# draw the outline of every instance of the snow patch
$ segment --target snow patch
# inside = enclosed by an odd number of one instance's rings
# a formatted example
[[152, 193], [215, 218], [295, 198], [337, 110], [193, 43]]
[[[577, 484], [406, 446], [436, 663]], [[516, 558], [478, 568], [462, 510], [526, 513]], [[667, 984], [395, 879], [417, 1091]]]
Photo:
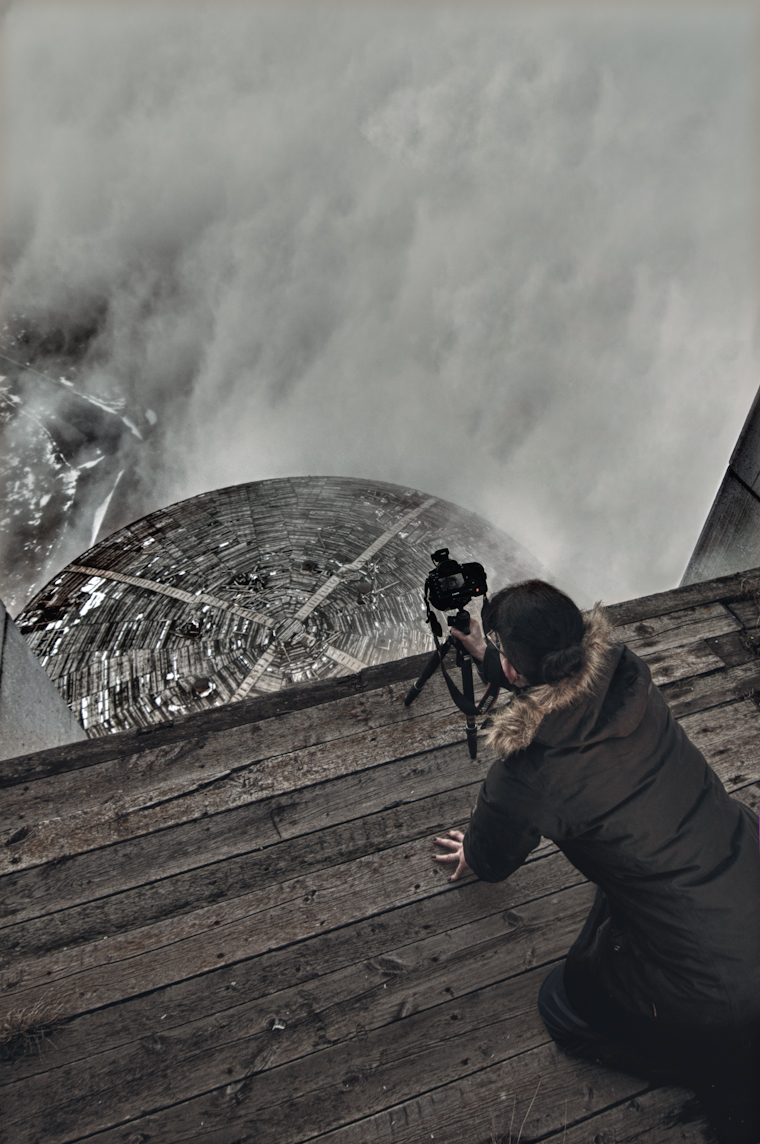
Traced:
[[111, 490], [105, 499], [95, 512], [93, 520], [93, 529], [90, 543], [90, 547], [94, 546], [104, 518], [114, 492], [120, 478], [125, 470], [121, 470], [118, 474]]
[[138, 439], [143, 440], [142, 434], [134, 423], [126, 416], [122, 416], [121, 420], [130, 430]]
[[87, 600], [79, 610], [80, 617], [84, 616], [90, 611], [100, 606], [107, 597], [107, 593], [103, 592], [92, 590], [89, 595]]

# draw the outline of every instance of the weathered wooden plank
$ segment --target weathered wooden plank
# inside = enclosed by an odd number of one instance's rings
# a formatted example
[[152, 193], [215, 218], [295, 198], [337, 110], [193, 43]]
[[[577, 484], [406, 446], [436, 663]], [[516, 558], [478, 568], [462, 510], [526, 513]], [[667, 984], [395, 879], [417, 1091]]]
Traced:
[[760, 713], [752, 700], [747, 699], [731, 705], [712, 709], [683, 717], [680, 722], [690, 739], [703, 753], [705, 757], [727, 787], [746, 785], [747, 781], [756, 781], [760, 776]]
[[560, 1123], [560, 1131], [582, 1117], [587, 1133], [584, 1144], [594, 1141], [596, 1115], [614, 1104], [632, 1100], [647, 1089], [643, 1080], [571, 1058], [547, 1043], [524, 1054], [490, 1065], [475, 1073], [458, 1077], [435, 1090], [421, 1093], [413, 1099], [319, 1136], [319, 1144], [430, 1144], [431, 1139], [438, 1144], [503, 1144], [516, 1140], [524, 1124], [521, 1140], [531, 1141], [544, 1140], [546, 1125]]
[[697, 677], [707, 673], [724, 669], [724, 663], [708, 646], [704, 640], [697, 643], [650, 652], [642, 651], [641, 656], [647, 663], [651, 670], [653, 682], [660, 687], [668, 682], [688, 677]]
[[561, 1129], [539, 1139], [565, 1144], [625, 1144], [710, 1144], [715, 1144], [716, 1139], [692, 1092], [686, 1089], [661, 1087], [636, 1094], [587, 1120], [569, 1127], [566, 1133]]
[[[593, 889], [586, 884], [564, 892], [558, 919], [558, 894], [529, 904], [518, 913], [507, 911], [381, 954], [369, 949], [365, 961], [322, 976], [309, 987], [300, 982], [283, 991], [227, 1009], [223, 1017], [215, 1014], [177, 1026], [170, 1011], [159, 1015], [154, 1007], [151, 1025], [140, 1040], [96, 1055], [89, 1046], [86, 1083], [82, 1084], [82, 1061], [47, 1073], [42, 1087], [38, 1075], [2, 1088], [5, 1125], [37, 1124], [43, 1113], [55, 1113], [58, 1136], [49, 1138], [49, 1144], [80, 1133], [97, 1131], [122, 1120], [138, 1117], [144, 1107], [165, 1107], [191, 1098], [206, 1090], [246, 1081], [246, 1065], [229, 1065], [239, 1059], [257, 1061], [258, 1087], [265, 1085], [264, 1071], [320, 1052], [330, 1045], [354, 1040], [359, 1026], [367, 1033], [519, 974], [538, 963], [545, 965], [565, 953], [582, 924], [593, 898]], [[161, 1042], [150, 1055], [154, 1066], [146, 1075], [146, 1043], [153, 1044]], [[285, 1028], [272, 1030], [274, 1019]]]
[[[549, 1040], [535, 1007], [536, 994], [547, 969], [542, 967], [374, 1030], [358, 1027], [351, 1039], [329, 1047], [311, 1057], [269, 1068], [270, 1059], [251, 1053], [238, 1061], [245, 1079], [203, 1093], [191, 1099], [128, 1122], [130, 1130], [172, 1144], [190, 1139], [205, 1144], [224, 1144], [247, 1137], [293, 1144], [403, 1101], [459, 1076], [540, 1046]], [[43, 1115], [33, 1131], [46, 1140], [56, 1140], [56, 1121]], [[125, 1140], [123, 1125], [87, 1137], [104, 1144]], [[31, 1130], [25, 1140], [17, 1128], [15, 1144], [34, 1139]]]
[[749, 662], [757, 657], [746, 632], [742, 631], [736, 631], [722, 636], [710, 637], [705, 641], [711, 649], [719, 656], [726, 666], [730, 667]]
[[[672, 1140], [690, 1144], [715, 1144], [704, 1119], [693, 1110], [693, 1095], [688, 1090], [672, 1088], [650, 1089], [642, 1079], [569, 1057], [548, 1043], [527, 1053], [495, 1064], [389, 1109], [317, 1137], [319, 1144], [428, 1144], [432, 1138], [437, 1144], [506, 1144], [516, 1141], [522, 1127], [522, 1140], [606, 1144], [657, 1139], [659, 1144]], [[678, 1124], [678, 1117], [689, 1118], [688, 1123]]]
[[752, 583], [760, 578], [760, 569], [753, 568], [745, 571], [682, 587], [678, 587], [662, 592], [611, 605], [607, 609], [615, 623], [623, 625], [718, 600], [725, 602], [741, 597], [750, 591]]
[[[432, 861], [431, 839], [425, 838], [344, 864], [313, 872], [269, 887], [99, 941], [57, 951], [31, 960], [20, 960], [0, 973], [3, 1012], [34, 1000], [62, 1002], [68, 1015], [97, 1007], [283, 946], [319, 933], [414, 902], [427, 895], [451, 892], [454, 888], [440, 865]], [[508, 880], [512, 901], [522, 901], [527, 883], [543, 887], [534, 896], [557, 890], [558, 867], [551, 865], [562, 857], [557, 854], [529, 863]], [[580, 883], [583, 877], [566, 862], [561, 886]], [[472, 878], [467, 890], [488, 900], [488, 887]]]
[[[518, 969], [522, 954], [517, 952], [515, 927], [524, 927], [520, 938], [534, 933], [547, 901], [556, 919], [564, 917], [565, 908], [571, 911], [573, 899], [564, 895], [591, 895], [590, 884], [577, 880], [561, 854], [551, 859], [534, 862], [499, 887], [479, 883], [476, 893], [466, 889], [466, 883], [449, 887], [456, 896], [436, 895], [369, 919], [352, 922], [338, 930], [317, 934], [302, 942], [211, 970], [207, 975], [178, 981], [151, 993], [130, 998], [111, 1008], [84, 1012], [55, 1034], [54, 1047], [44, 1046], [41, 1053], [12, 1062], [0, 1075], [0, 1086], [9, 1081], [46, 1072], [151, 1036], [156, 1029], [156, 1013], [165, 1014], [159, 1031], [169, 1032], [204, 1018], [224, 1013], [246, 1001], [277, 995], [290, 988], [320, 989], [323, 979], [336, 972], [363, 969], [371, 958], [390, 957], [425, 968], [424, 950], [430, 966], [459, 956], [459, 950], [494, 933], [505, 933], [503, 976]], [[540, 945], [536, 961], [547, 956]]]
[[137, 767], [121, 760], [89, 769], [86, 783], [73, 786], [69, 775], [39, 780], [26, 788], [16, 787], [8, 791], [0, 835], [0, 873], [39, 864], [211, 814], [287, 791], [306, 787], [332, 777], [365, 770], [390, 760], [411, 756], [417, 752], [463, 740], [463, 720], [458, 711], [446, 709], [433, 718], [409, 708], [404, 721], [362, 731], [268, 757], [251, 763], [244, 753], [227, 751], [223, 735], [194, 755], [189, 768], [185, 755], [175, 759], [141, 756]]
[[659, 685], [675, 717], [681, 721], [683, 716], [727, 704], [731, 704], [740, 699], [750, 697], [760, 686], [760, 660], [753, 659], [749, 662], [715, 672], [709, 675], [695, 675]]
[[751, 634], [760, 635], [760, 597], [757, 593], [753, 593], [744, 598], [732, 600], [728, 607], [731, 612], [741, 624], [743, 628], [748, 630]]
[[[126, 749], [134, 746], [134, 736], [117, 734], [107, 738], [113, 744], [109, 757], [87, 768], [99, 774], [109, 774], [100, 767], [132, 766], [137, 773], [151, 770], [152, 757], [162, 766], [172, 760], [178, 769], [184, 764], [193, 786], [198, 778], [192, 766], [219, 743], [221, 751], [247, 763], [291, 750], [301, 749], [330, 741], [360, 729], [370, 730], [433, 712], [455, 710], [441, 676], [435, 674], [410, 710], [404, 706], [405, 684], [392, 685], [369, 692], [341, 697], [311, 708], [238, 725], [213, 733], [188, 734], [182, 739], [166, 744], [156, 739], [148, 747], [141, 741], [136, 751]], [[97, 781], [82, 774], [62, 774], [46, 788], [37, 786], [42, 780], [26, 780], [31, 790], [48, 789], [60, 792], [60, 798], [67, 789], [80, 790], [89, 781]], [[90, 747], [90, 742], [79, 744], [83, 751]], [[7, 800], [16, 796], [9, 791]]]
[[722, 603], [714, 602], [697, 605], [667, 614], [651, 616], [648, 620], [616, 626], [612, 637], [618, 642], [622, 642], [642, 656], [732, 632], [741, 629], [741, 624]]
[[325, 782], [233, 808], [218, 815], [209, 816], [70, 857], [64, 861], [35, 866], [5, 875], [0, 882], [0, 926], [19, 922], [139, 886], [240, 855], [249, 854], [264, 847], [367, 815], [371, 810], [388, 809], [480, 780], [488, 761], [472, 761], [463, 745], [456, 744]]
[[[466, 823], [481, 784], [471, 783], [453, 790], [438, 791], [424, 798], [319, 830], [306, 837], [277, 840], [276, 829], [267, 815], [260, 825], [270, 828], [269, 844], [258, 848], [262, 838], [251, 831], [247, 852], [217, 862], [215, 853], [207, 847], [205, 865], [120, 892], [113, 892], [89, 902], [57, 911], [53, 919], [45, 916], [10, 925], [0, 930], [0, 958], [4, 963], [115, 936], [219, 902], [250, 894], [317, 869], [325, 872], [329, 867], [354, 861], [423, 838], [429, 839], [453, 823]], [[388, 802], [393, 791], [383, 782]], [[366, 803], [376, 805], [375, 793]]]

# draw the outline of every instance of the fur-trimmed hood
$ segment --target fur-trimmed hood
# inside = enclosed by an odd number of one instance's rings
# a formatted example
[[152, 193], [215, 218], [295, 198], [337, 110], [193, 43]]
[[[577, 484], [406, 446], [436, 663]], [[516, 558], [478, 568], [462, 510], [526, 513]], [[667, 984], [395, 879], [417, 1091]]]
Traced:
[[493, 716], [493, 725], [486, 742], [503, 758], [512, 753], [527, 748], [533, 740], [541, 723], [546, 716], [575, 706], [595, 693], [604, 677], [609, 659], [611, 625], [601, 604], [597, 603], [590, 611], [584, 614], [584, 633], [581, 643], [584, 659], [579, 670], [556, 683], [530, 687], [516, 694], [510, 704]]

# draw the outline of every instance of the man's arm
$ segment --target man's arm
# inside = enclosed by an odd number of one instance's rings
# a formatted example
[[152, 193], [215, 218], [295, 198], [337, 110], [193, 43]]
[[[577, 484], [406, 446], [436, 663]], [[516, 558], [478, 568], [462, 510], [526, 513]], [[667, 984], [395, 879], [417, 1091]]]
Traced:
[[[448, 852], [432, 856], [434, 861], [450, 864], [456, 863], [456, 868], [448, 880], [454, 882], [472, 872], [482, 880], [492, 882], [504, 880], [522, 865], [529, 854], [540, 842], [541, 832], [527, 820], [485, 812], [479, 798], [466, 835], [455, 829], [448, 830], [448, 837], [435, 837], [434, 842]], [[473, 863], [471, 868], [465, 855], [465, 839], [468, 845], [468, 856]]]
[[537, 807], [520, 782], [508, 774], [500, 761], [492, 766], [480, 791], [463, 842], [463, 856], [469, 867], [481, 880], [492, 882], [504, 880], [522, 865], [529, 854], [540, 843], [542, 831], [537, 824]]

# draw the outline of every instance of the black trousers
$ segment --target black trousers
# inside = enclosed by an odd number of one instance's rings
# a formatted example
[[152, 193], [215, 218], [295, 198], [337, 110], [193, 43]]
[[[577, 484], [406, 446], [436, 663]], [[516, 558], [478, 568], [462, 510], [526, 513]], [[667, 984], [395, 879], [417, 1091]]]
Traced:
[[660, 1035], [649, 1043], [635, 1039], [617, 1038], [594, 1029], [574, 1010], [564, 989], [564, 962], [555, 966], [543, 983], [538, 997], [538, 1008], [547, 1030], [557, 1045], [569, 1054], [640, 1076], [656, 1085], [675, 1085], [690, 1088], [697, 1096], [720, 1144], [760, 1144], [760, 1040], [755, 1033], [739, 1033], [727, 1040], [725, 1036], [701, 1043], [701, 1038], [674, 1040]]

